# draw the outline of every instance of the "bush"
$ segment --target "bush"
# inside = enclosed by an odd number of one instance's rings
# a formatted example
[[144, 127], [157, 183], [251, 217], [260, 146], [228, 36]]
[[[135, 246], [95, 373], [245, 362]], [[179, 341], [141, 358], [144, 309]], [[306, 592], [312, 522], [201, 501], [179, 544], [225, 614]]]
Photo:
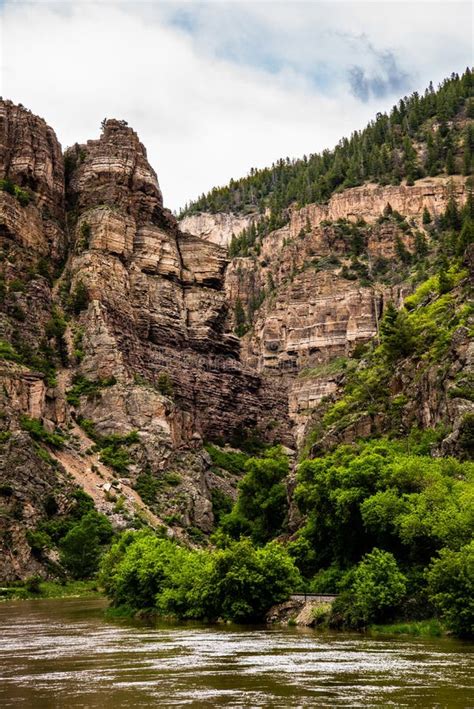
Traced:
[[92, 510], [81, 518], [80, 522], [74, 525], [60, 542], [61, 562], [74, 578], [89, 578], [97, 571], [101, 555], [101, 546], [109, 542], [112, 535], [112, 529], [109, 519], [103, 515]]
[[298, 590], [301, 584], [301, 580], [292, 560], [285, 549], [275, 541], [260, 549], [255, 549], [248, 539], [231, 544], [227, 549], [214, 552], [209, 578], [209, 584], [215, 616], [238, 622], [255, 622], [263, 620], [265, 614], [272, 605], [286, 600], [292, 591]]
[[239, 451], [224, 450], [208, 443], [205, 448], [211, 458], [212, 462], [216, 467], [221, 468], [235, 475], [241, 475], [245, 470], [245, 465], [249, 458], [248, 455]]
[[41, 556], [43, 552], [51, 546], [51, 539], [49, 535], [45, 532], [40, 530], [28, 530], [26, 534], [27, 541], [31, 549], [34, 556], [39, 557]]
[[233, 504], [232, 498], [217, 487], [211, 490], [211, 499], [214, 518], [214, 526], [218, 527], [223, 516], [231, 512]]
[[134, 488], [138, 493], [143, 501], [148, 505], [156, 503], [157, 494], [162, 488], [162, 481], [150, 473], [148, 472], [143, 472], [138, 475]]
[[237, 502], [231, 513], [222, 518], [222, 529], [235, 539], [241, 536], [250, 536], [256, 544], [263, 544], [283, 531], [287, 510], [287, 500], [286, 487], [283, 481], [288, 473], [289, 468], [288, 459], [279, 448], [268, 449], [263, 458], [250, 458], [245, 465], [246, 473], [238, 486], [239, 494]]
[[165, 396], [172, 397], [174, 392], [173, 384], [171, 379], [169, 375], [166, 371], [162, 371], [159, 375], [157, 381], [157, 388], [160, 393]]
[[62, 448], [66, 439], [61, 434], [55, 433], [50, 433], [45, 430], [39, 419], [35, 419], [25, 416], [21, 416], [20, 421], [21, 428], [25, 431], [29, 433], [34, 440], [48, 444], [55, 448]]
[[391, 553], [375, 548], [372, 552], [366, 555], [356, 567], [350, 589], [352, 604], [350, 615], [351, 622], [357, 625], [367, 625], [374, 622], [381, 622], [390, 617], [399, 606], [406, 593], [406, 577], [400, 572], [395, 558]]
[[19, 201], [20, 205], [24, 207], [28, 205], [32, 198], [31, 194], [17, 185], [9, 178], [5, 178], [0, 180], [0, 190], [4, 191], [10, 194], [15, 197]]
[[76, 285], [74, 289], [71, 293], [68, 299], [68, 307], [70, 311], [76, 315], [79, 315], [82, 311], [87, 309], [89, 302], [89, 296], [87, 288], [81, 279], [79, 280]]
[[99, 378], [95, 380], [90, 380], [80, 375], [76, 375], [73, 380], [73, 386], [67, 391], [66, 396], [68, 403], [75, 406], [80, 405], [80, 396], [87, 396], [92, 398], [100, 392], [104, 388], [110, 387], [116, 384], [117, 380], [114, 376], [105, 378]]
[[281, 546], [274, 542], [261, 549], [255, 549], [249, 540], [234, 542], [226, 548], [212, 552], [187, 550], [166, 539], [159, 538], [149, 532], [140, 532], [134, 534], [126, 533], [111, 549], [102, 562], [101, 578], [107, 593], [115, 605], [124, 605], [136, 609], [155, 609], [159, 612], [185, 618], [221, 618], [238, 622], [253, 622], [263, 620], [266, 611], [275, 603], [286, 600], [291, 591], [299, 588], [301, 580], [292, 560]]
[[40, 585], [42, 578], [38, 575], [32, 575], [25, 580], [25, 586], [26, 590], [30, 593], [36, 594], [40, 592]]
[[429, 598], [442, 615], [444, 621], [449, 629], [458, 635], [466, 637], [474, 637], [474, 542], [470, 542], [458, 551], [444, 549], [439, 553], [439, 558], [433, 561], [427, 573]]

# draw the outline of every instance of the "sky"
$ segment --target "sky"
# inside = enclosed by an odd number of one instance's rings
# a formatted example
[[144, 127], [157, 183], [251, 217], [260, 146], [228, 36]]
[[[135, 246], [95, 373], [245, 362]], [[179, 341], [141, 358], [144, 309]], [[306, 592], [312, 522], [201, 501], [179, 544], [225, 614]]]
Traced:
[[470, 2], [420, 0], [301, 2], [246, 2], [239, 0], [227, 2], [142, 2], [138, 0], [30, 0], [0, 0], [0, 95], [24, 105], [45, 119], [55, 130], [63, 147], [99, 137], [103, 117], [124, 119], [138, 132], [158, 177], [166, 206], [174, 210], [213, 187], [247, 174], [251, 167], [265, 167], [281, 157], [296, 157], [333, 147], [339, 139], [364, 126], [377, 112], [387, 110], [402, 97], [472, 65], [472, 6]]

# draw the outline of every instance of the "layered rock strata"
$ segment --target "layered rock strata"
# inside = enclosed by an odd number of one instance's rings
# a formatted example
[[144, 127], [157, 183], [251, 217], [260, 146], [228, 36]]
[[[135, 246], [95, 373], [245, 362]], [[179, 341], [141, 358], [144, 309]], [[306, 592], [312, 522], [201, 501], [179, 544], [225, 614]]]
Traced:
[[205, 240], [223, 247], [229, 246], [233, 236], [238, 236], [243, 230], [247, 228], [258, 219], [258, 214], [243, 215], [220, 212], [214, 214], [203, 212], [199, 212], [185, 217], [180, 221], [180, 227], [183, 231], [192, 233]]

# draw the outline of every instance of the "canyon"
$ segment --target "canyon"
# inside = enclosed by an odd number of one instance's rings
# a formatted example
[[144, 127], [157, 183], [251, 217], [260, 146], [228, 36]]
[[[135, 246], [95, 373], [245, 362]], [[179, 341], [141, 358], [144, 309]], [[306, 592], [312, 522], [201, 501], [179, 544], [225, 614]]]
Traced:
[[[402, 278], [384, 279], [377, 269], [380, 265], [387, 266], [397, 261], [397, 242], [410, 253], [414, 251], [414, 232], [429, 238], [429, 227], [423, 223], [423, 215], [426, 209], [434, 220], [443, 214], [451, 196], [461, 207], [466, 201], [465, 178], [460, 176], [423, 178], [413, 186], [383, 186], [370, 184], [334, 194], [325, 205], [313, 204], [289, 210], [288, 224], [264, 237], [257, 256], [235, 257], [226, 269], [225, 286], [228, 299], [232, 306], [231, 319], [238, 301], [245, 310], [265, 292], [265, 298], [252, 319], [251, 330], [242, 337], [242, 361], [288, 392], [288, 410], [297, 443], [301, 445], [308, 430], [312, 411], [324, 399], [337, 393], [344, 378], [344, 371], [336, 364], [351, 355], [357, 347], [377, 337], [384, 306], [391, 301], [399, 308], [414, 286]], [[207, 214], [184, 217], [183, 223], [194, 226], [201, 238], [212, 240], [221, 223], [232, 224], [226, 231], [239, 235], [240, 216], [230, 214]], [[362, 279], [348, 280], [347, 273], [353, 257], [348, 225], [358, 225], [363, 242], [366, 273], [373, 282]], [[445, 398], [440, 413], [438, 397], [431, 394], [421, 408], [424, 412], [421, 425], [434, 425], [443, 418], [449, 403]], [[380, 221], [387, 208], [403, 216], [403, 223]], [[467, 364], [463, 355], [455, 370]]]
[[[399, 307], [414, 288], [397, 264], [401, 253], [414, 253], [417, 237], [430, 238], [425, 212], [435, 221], [453, 198], [461, 206], [466, 200], [465, 178], [459, 176], [424, 178], [412, 186], [367, 184], [334, 194], [327, 203], [288, 209], [288, 224], [265, 235], [254, 255], [229, 258], [226, 248], [233, 237], [258, 221], [258, 214], [200, 213], [178, 220], [164, 205], [158, 178], [136, 133], [123, 120], [105, 120], [99, 138], [63, 151], [51, 127], [22, 106], [0, 100], [0, 242], [1, 252], [0, 473], [4, 514], [0, 520], [1, 577], [10, 581], [41, 570], [44, 564], [31, 552], [27, 534], [48, 516], [48, 501], [52, 498], [59, 514], [66, 514], [79, 484], [120, 530], [138, 519], [186, 541], [210, 533], [214, 526], [213, 492], [236, 498], [238, 478], [212, 463], [207, 443], [239, 449], [258, 439], [261, 444], [283, 444], [292, 462], [318, 421], [324, 402], [336, 400], [361, 347], [379, 337], [379, 324], [388, 302]], [[473, 350], [466, 331], [458, 331], [442, 378], [436, 369], [413, 369], [408, 361], [392, 380], [393, 395], [409, 392], [406, 418], [425, 428], [449, 419], [455, 431], [469, 404], [448, 394], [460, 372], [472, 370]], [[383, 421], [361, 411], [343, 441], [383, 430]], [[238, 324], [244, 327], [240, 338], [234, 333]], [[445, 451], [455, 450], [455, 437]]]

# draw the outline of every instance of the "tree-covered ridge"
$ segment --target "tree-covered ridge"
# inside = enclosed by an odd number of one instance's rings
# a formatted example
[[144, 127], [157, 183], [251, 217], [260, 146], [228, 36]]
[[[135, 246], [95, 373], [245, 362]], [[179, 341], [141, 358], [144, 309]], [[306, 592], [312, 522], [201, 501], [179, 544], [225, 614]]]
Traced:
[[365, 129], [354, 132], [350, 138], [343, 138], [334, 149], [296, 159], [282, 158], [269, 168], [259, 169], [252, 168], [246, 177], [231, 181], [228, 185], [214, 188], [185, 207], [180, 217], [201, 211], [243, 213], [260, 212], [270, 224], [266, 227], [269, 231], [285, 222], [285, 211], [292, 203], [300, 207], [310, 203], [327, 201], [333, 192], [360, 185], [367, 181], [398, 185], [404, 178], [410, 186], [416, 178], [441, 174], [470, 174], [474, 152], [474, 130], [471, 120], [474, 116], [474, 81], [472, 72], [468, 67], [462, 76], [454, 73], [435, 90], [431, 83], [422, 96], [417, 92], [400, 100], [389, 113], [378, 113]]
[[[474, 239], [474, 213], [473, 182], [470, 176], [465, 182], [466, 201], [464, 205], [459, 204], [454, 181], [450, 179], [446, 186], [447, 205], [443, 214], [432, 214], [426, 207], [418, 219], [403, 216], [388, 203], [374, 222], [368, 223], [362, 218], [354, 222], [344, 216], [335, 221], [323, 220], [317, 229], [328, 252], [324, 257], [314, 251], [310, 223], [294, 238], [285, 238], [279, 253], [269, 263], [265, 255], [260, 258], [260, 265], [269, 266], [266, 276], [244, 304], [238, 297], [234, 304], [235, 332], [240, 338], [251, 329], [262, 304], [282, 295], [291, 299], [292, 282], [298, 283], [300, 274], [307, 270], [330, 271], [338, 278], [358, 283], [361, 288], [370, 287], [403, 285], [411, 290], [440, 273], [444, 288], [448, 289], [447, 271], [457, 263]], [[249, 228], [231, 241], [229, 256], [248, 256], [256, 261], [261, 252], [261, 238], [256, 228]], [[370, 244], [383, 240], [392, 245], [393, 253], [392, 259], [371, 253]], [[240, 279], [243, 274], [241, 265], [237, 263], [236, 274]], [[281, 262], [288, 266], [286, 271], [281, 272]]]

